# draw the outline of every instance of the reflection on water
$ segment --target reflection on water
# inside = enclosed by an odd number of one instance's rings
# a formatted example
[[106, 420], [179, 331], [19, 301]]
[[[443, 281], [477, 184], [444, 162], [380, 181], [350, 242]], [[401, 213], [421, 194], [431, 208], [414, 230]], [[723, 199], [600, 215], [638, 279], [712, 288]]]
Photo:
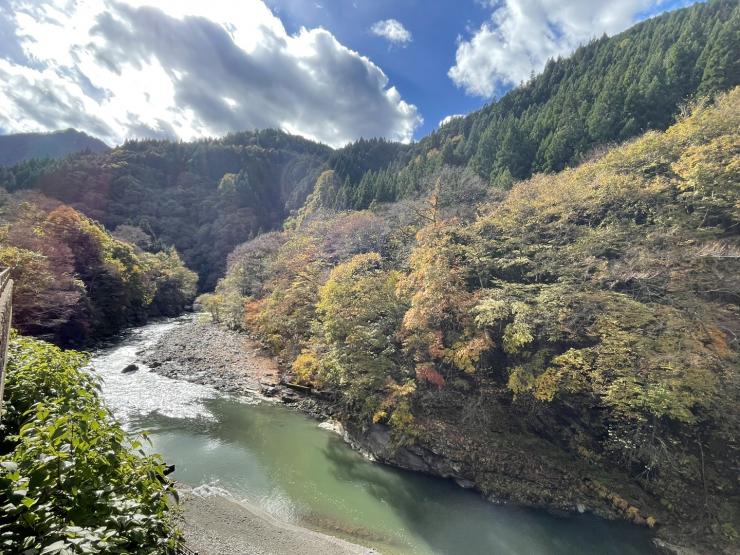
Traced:
[[651, 553], [646, 531], [621, 522], [607, 522], [588, 515], [562, 519], [540, 511], [493, 505], [475, 494], [446, 481], [370, 463], [343, 443], [336, 434], [319, 428], [315, 422], [284, 407], [224, 397], [209, 388], [163, 378], [143, 368], [134, 374], [120, 374], [121, 368], [136, 360], [136, 353], [178, 322], [174, 321], [143, 327], [116, 347], [100, 352], [93, 363], [106, 380], [104, 395], [131, 430], [149, 430], [155, 449], [177, 466], [176, 478], [192, 485], [210, 484], [257, 505], [276, 516], [373, 546], [390, 553], [489, 554], [583, 554], [599, 553], [632, 554]]

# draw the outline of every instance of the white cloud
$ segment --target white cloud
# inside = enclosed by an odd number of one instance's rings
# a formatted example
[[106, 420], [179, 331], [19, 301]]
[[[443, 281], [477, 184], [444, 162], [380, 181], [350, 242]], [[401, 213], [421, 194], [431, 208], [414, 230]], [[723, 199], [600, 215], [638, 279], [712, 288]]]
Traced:
[[528, 79], [531, 73], [541, 71], [549, 58], [568, 54], [581, 44], [604, 33], [613, 34], [622, 31], [634, 23], [648, 10], [660, 4], [662, 0], [532, 0], [488, 0], [487, 5], [493, 9], [490, 20], [485, 23], [467, 39], [459, 39], [456, 55], [456, 63], [448, 72], [449, 77], [469, 94], [489, 98], [502, 88], [517, 84]]
[[465, 114], [452, 114], [444, 117], [439, 123], [439, 127], [441, 127], [454, 120], [455, 119], [463, 118]]
[[367, 58], [345, 47], [326, 29], [304, 29], [290, 36], [281, 22], [261, 0], [177, 0], [75, 0], [0, 0], [0, 35], [6, 38], [0, 46], [0, 127], [7, 132], [40, 131], [74, 127], [116, 144], [129, 137], [177, 137], [185, 140], [246, 129], [277, 127], [336, 146], [363, 136], [409, 141], [421, 121], [416, 107], [404, 101], [382, 70]]
[[412, 35], [398, 20], [392, 19], [388, 19], [374, 23], [371, 28], [371, 32], [376, 35], [384, 38], [394, 44], [406, 46], [405, 45], [412, 41]]

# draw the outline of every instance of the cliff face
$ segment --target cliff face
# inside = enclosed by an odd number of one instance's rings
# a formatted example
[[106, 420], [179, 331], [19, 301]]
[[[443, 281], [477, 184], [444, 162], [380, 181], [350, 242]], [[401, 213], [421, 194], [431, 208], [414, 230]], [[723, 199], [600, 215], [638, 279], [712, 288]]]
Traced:
[[[380, 462], [453, 480], [462, 487], [476, 489], [493, 502], [512, 503], [566, 513], [592, 512], [604, 518], [629, 520], [635, 524], [655, 529], [659, 536], [680, 544], [695, 545], [696, 539], [688, 529], [678, 526], [662, 505], [660, 496], [652, 495], [635, 484], [627, 474], [607, 465], [595, 465], [579, 460], [544, 437], [529, 429], [506, 410], [506, 394], [489, 390], [486, 394], [489, 408], [483, 411], [472, 409], [468, 399], [448, 400], [443, 407], [428, 405], [416, 413], [421, 431], [413, 444], [400, 446], [394, 441], [391, 429], [381, 424], [366, 426], [348, 423], [348, 439], [358, 449], [368, 453]], [[540, 424], [563, 425], [562, 418], [555, 417], [549, 420], [540, 419]], [[422, 419], [419, 413], [429, 413], [428, 419]], [[446, 413], [446, 417], [439, 418], [440, 409]]]

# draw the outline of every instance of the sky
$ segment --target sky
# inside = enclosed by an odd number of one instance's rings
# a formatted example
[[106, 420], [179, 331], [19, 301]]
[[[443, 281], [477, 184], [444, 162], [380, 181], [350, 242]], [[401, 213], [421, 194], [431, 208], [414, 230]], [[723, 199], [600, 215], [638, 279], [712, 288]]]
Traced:
[[549, 58], [566, 55], [591, 38], [619, 32], [648, 17], [691, 4], [692, 0], [69, 0], [0, 0], [0, 134], [77, 128], [114, 145], [130, 138], [191, 139], [259, 128], [278, 128], [337, 147], [359, 138], [380, 137], [407, 142], [420, 139], [451, 117], [472, 112], [541, 70]]

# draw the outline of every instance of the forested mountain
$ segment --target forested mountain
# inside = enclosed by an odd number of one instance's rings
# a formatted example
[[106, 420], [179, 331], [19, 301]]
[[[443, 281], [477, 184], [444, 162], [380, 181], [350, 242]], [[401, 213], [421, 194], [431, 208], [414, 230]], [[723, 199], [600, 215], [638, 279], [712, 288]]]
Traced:
[[568, 58], [549, 61], [542, 73], [482, 109], [463, 118], [456, 118], [411, 148], [392, 148], [365, 141], [345, 148], [332, 157], [332, 167], [345, 185], [327, 205], [358, 209], [367, 208], [373, 201], [386, 202], [413, 195], [427, 182], [426, 178], [444, 164], [469, 166], [492, 185], [506, 187], [537, 172], [554, 172], [575, 164], [597, 146], [627, 139], [650, 129], [666, 129], [686, 99], [728, 89], [740, 83], [740, 7], [734, 0], [714, 0], [651, 18], [613, 37], [602, 37], [580, 48]]
[[60, 158], [70, 154], [86, 151], [96, 153], [106, 152], [110, 149], [107, 145], [98, 139], [73, 129], [48, 133], [29, 133], [5, 135], [0, 135], [0, 166], [11, 166], [30, 159], [39, 158]]
[[300, 207], [313, 186], [331, 151], [328, 147], [277, 131], [268, 131], [233, 134], [220, 139], [183, 143], [160, 141], [132, 141], [103, 154], [82, 154], [55, 161], [32, 160], [0, 173], [0, 185], [9, 191], [35, 190], [69, 205], [101, 223], [108, 229], [139, 237], [152, 250], [172, 245], [181, 253], [186, 264], [200, 273], [200, 288], [209, 289], [223, 272], [227, 255], [237, 245], [257, 233], [279, 227], [290, 210]]
[[[736, 540], [740, 492], [737, 485], [740, 337], [740, 214], [737, 195], [740, 175], [740, 87], [709, 105], [701, 104], [665, 132], [649, 132], [638, 139], [603, 152], [575, 168], [521, 182], [507, 193], [490, 189], [469, 169], [445, 168], [428, 196], [362, 211], [318, 210], [287, 231], [262, 235], [236, 249], [215, 292], [199, 299], [217, 321], [258, 334], [284, 361], [293, 379], [315, 388], [334, 400], [335, 414], [358, 437], [378, 445], [377, 437], [391, 437], [379, 456], [392, 462], [468, 481], [496, 499], [567, 508], [584, 502], [595, 511], [653, 527], [664, 524], [687, 543], [707, 542], [701, 552], [719, 552]], [[337, 179], [329, 169], [319, 182]]]
[[[455, 479], [497, 500], [626, 519], [709, 553], [732, 552], [740, 537], [739, 438], [740, 292], [740, 4], [734, 0], [713, 0], [652, 18], [616, 36], [596, 39], [475, 113], [454, 120], [414, 145], [367, 138], [337, 150], [281, 131], [263, 130], [192, 142], [131, 141], [109, 151], [76, 153], [62, 159], [36, 158], [0, 169], [0, 266], [10, 266], [15, 279], [14, 324], [24, 333], [49, 336], [61, 344], [109, 335], [152, 316], [178, 314], [196, 295], [196, 270], [202, 295], [195, 301], [219, 324], [250, 333], [277, 357], [284, 381], [320, 395], [313, 400], [381, 461]], [[23, 339], [15, 341], [11, 364], [25, 376], [23, 352], [52, 364], [74, 382], [83, 358], [64, 359], [53, 348]], [[162, 487], [145, 483], [154, 525], [165, 527]], [[104, 476], [155, 475], [152, 459], [115, 470], [106, 459]], [[84, 426], [98, 404], [92, 396], [80, 408]], [[16, 416], [28, 408], [20, 397], [11, 406]], [[106, 439], [116, 441], [117, 428], [104, 427]], [[10, 394], [28, 389], [10, 381]]]
[[579, 160], [600, 145], [623, 140], [651, 128], [666, 129], [688, 97], [724, 91], [739, 82], [740, 6], [731, 0], [716, 0], [658, 16], [613, 37], [603, 37], [577, 50], [570, 58], [550, 61], [542, 74], [466, 118], [455, 119], [415, 145], [404, 145], [379, 139], [362, 140], [337, 150], [275, 130], [233, 134], [224, 138], [184, 143], [161, 141], [132, 141], [103, 154], [80, 154], [61, 160], [31, 160], [0, 171], [0, 187], [13, 191], [32, 189], [68, 204], [112, 230], [123, 226], [153, 248], [175, 246], [188, 266], [199, 273], [201, 290], [211, 290], [224, 271], [227, 254], [237, 245], [261, 231], [278, 229], [290, 212], [299, 210], [313, 189], [313, 195], [297, 216], [299, 221], [319, 209], [362, 209], [431, 191], [445, 165], [468, 167], [490, 185], [503, 189], [535, 172], [557, 171]]

